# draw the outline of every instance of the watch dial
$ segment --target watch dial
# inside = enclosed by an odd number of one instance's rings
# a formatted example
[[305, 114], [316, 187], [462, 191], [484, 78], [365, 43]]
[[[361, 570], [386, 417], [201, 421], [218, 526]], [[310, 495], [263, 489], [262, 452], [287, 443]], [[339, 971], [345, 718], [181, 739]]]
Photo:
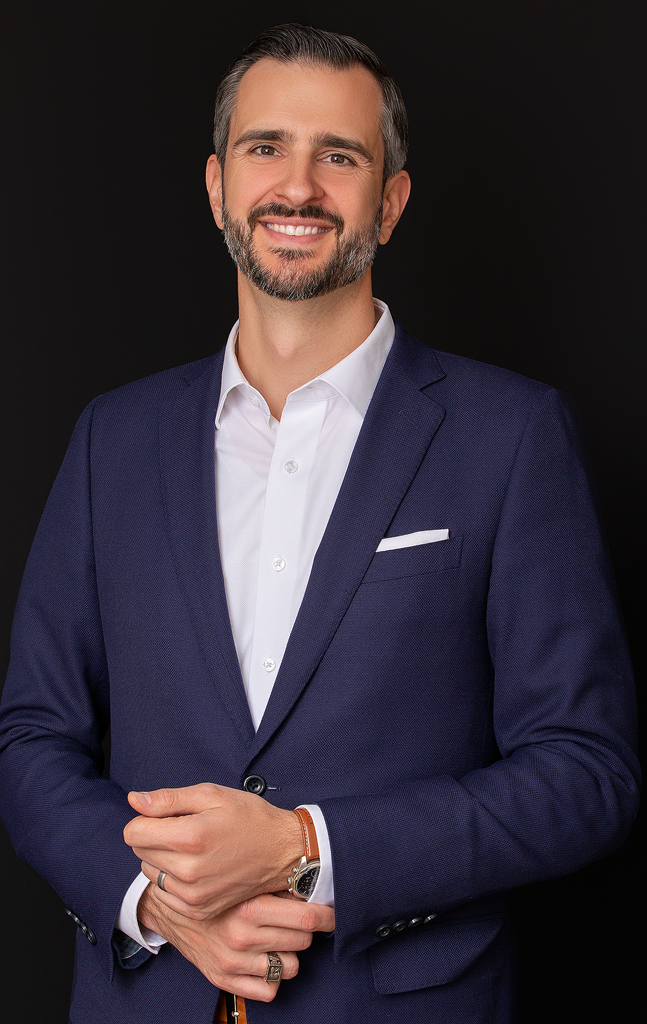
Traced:
[[319, 874], [320, 868], [317, 866], [306, 870], [299, 879], [295, 888], [298, 894], [302, 897], [308, 899], [311, 897], [314, 891]]

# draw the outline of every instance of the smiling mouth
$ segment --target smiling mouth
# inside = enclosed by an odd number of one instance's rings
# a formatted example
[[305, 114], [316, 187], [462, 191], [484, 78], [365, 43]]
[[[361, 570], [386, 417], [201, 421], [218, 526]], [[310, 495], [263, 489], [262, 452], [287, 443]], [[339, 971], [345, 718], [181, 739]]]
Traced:
[[291, 236], [302, 236], [323, 234], [332, 231], [331, 227], [308, 226], [301, 224], [296, 225], [294, 224], [264, 223], [264, 227], [275, 232]]

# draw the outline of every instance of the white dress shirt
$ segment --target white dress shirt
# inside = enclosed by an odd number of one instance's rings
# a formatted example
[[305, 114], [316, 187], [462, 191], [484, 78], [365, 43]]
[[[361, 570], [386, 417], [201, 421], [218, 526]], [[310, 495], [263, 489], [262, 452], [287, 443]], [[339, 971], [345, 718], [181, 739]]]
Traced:
[[[253, 723], [257, 729], [263, 716], [309, 579], [313, 560], [326, 527], [369, 404], [395, 335], [394, 323], [386, 305], [374, 299], [376, 326], [366, 340], [339, 363], [289, 394], [280, 421], [272, 417], [264, 397], [245, 380], [236, 359], [237, 323], [230, 333], [225, 352], [220, 396], [215, 423], [216, 504], [221, 559], [232, 630]], [[142, 873], [127, 892], [116, 927], [155, 953], [163, 940], [146, 929], [139, 929], [136, 906], [148, 880]], [[326, 825], [318, 806], [306, 805], [311, 812], [317, 832], [322, 867], [312, 901], [333, 905], [332, 861]]]

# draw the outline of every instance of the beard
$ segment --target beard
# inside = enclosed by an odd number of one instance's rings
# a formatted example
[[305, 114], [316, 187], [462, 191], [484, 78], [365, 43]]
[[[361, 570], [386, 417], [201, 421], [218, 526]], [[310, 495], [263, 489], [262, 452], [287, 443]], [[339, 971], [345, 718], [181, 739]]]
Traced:
[[[243, 275], [260, 290], [272, 297], [290, 301], [301, 301], [324, 295], [359, 280], [372, 264], [377, 250], [382, 221], [382, 200], [371, 222], [343, 237], [344, 222], [341, 216], [316, 205], [308, 205], [298, 210], [275, 203], [255, 207], [250, 213], [246, 222], [233, 219], [228, 212], [223, 196], [223, 234], [229, 253]], [[262, 264], [253, 239], [253, 231], [260, 217], [266, 216], [286, 217], [297, 216], [315, 219], [330, 224], [337, 234], [335, 250], [324, 265], [314, 268], [307, 265], [316, 255], [311, 249], [275, 246], [269, 252], [279, 258], [281, 266], [274, 271]]]

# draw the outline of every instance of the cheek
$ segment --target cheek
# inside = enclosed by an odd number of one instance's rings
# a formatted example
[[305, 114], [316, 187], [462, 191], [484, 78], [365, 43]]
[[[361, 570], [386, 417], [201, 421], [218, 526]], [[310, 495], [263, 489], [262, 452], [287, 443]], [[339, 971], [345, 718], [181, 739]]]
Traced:
[[275, 181], [275, 176], [266, 168], [252, 169], [247, 169], [244, 174], [236, 169], [232, 169], [232, 174], [227, 176], [225, 194], [229, 210], [239, 216], [246, 216], [250, 209], [272, 198]]
[[338, 183], [331, 197], [346, 220], [358, 224], [373, 220], [380, 203], [381, 192], [374, 182], [354, 178]]

